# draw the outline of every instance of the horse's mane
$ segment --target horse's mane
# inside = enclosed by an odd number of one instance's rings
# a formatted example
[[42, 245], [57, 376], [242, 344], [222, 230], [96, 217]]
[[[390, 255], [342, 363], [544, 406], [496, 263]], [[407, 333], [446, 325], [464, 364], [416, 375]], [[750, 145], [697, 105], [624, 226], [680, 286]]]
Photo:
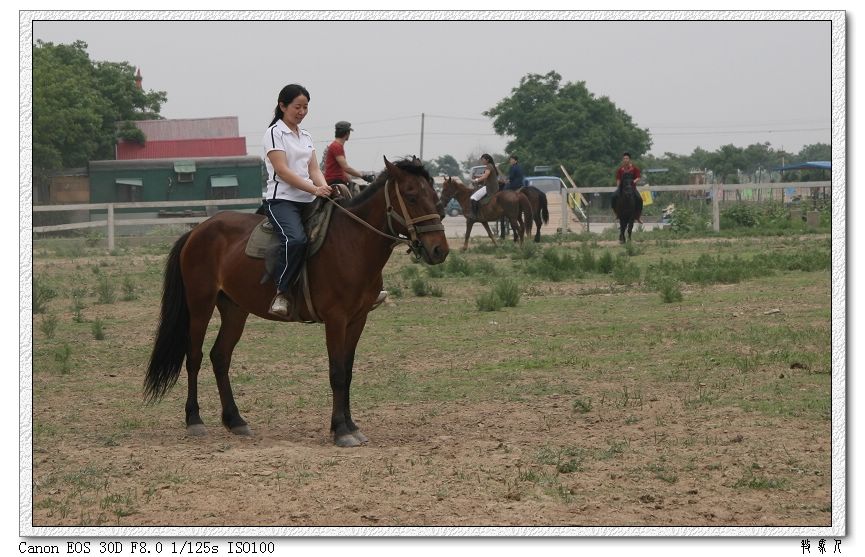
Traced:
[[[389, 177], [386, 167], [369, 186], [364, 189], [365, 190], [355, 197], [341, 202], [347, 208], [355, 207], [364, 203], [386, 184]], [[402, 171], [412, 175], [422, 177], [432, 184], [432, 178], [424, 166], [417, 163], [415, 159], [403, 159], [391, 163]]]

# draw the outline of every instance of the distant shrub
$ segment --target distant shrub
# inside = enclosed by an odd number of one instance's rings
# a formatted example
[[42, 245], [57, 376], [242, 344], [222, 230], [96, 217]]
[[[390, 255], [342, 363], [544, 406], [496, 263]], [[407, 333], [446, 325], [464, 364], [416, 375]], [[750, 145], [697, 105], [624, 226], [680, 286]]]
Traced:
[[521, 294], [519, 285], [514, 279], [506, 278], [499, 281], [495, 286], [493, 291], [502, 302], [505, 307], [516, 307], [519, 302]]
[[431, 294], [431, 289], [429, 283], [424, 279], [420, 277], [416, 277], [411, 283], [412, 290], [416, 296], [422, 297], [427, 296]]
[[56, 291], [50, 286], [39, 279], [34, 277], [33, 281], [32, 304], [32, 310], [34, 314], [41, 313], [46, 310], [48, 302], [57, 296]]
[[614, 267], [614, 260], [611, 252], [605, 250], [600, 257], [599, 256], [596, 262], [595, 269], [600, 273], [606, 274], [610, 274]]
[[39, 325], [40, 329], [47, 339], [52, 339], [54, 336], [56, 331], [58, 320], [57, 316], [52, 313], [43, 315]]
[[122, 287], [123, 293], [122, 301], [132, 301], [138, 299], [138, 295], [136, 291], [136, 288], [130, 276], [125, 276]]
[[476, 298], [476, 303], [479, 311], [491, 312], [500, 310], [503, 306], [503, 302], [496, 293], [493, 291], [482, 294]]
[[459, 276], [472, 276], [472, 268], [467, 260], [455, 254], [450, 254], [444, 264], [447, 274]]
[[640, 270], [639, 266], [632, 262], [629, 257], [621, 253], [616, 259], [612, 271], [612, 276], [617, 283], [629, 285], [640, 280]]
[[98, 275], [98, 282], [96, 291], [98, 303], [101, 304], [111, 304], [115, 302], [116, 298], [115, 289], [108, 276], [100, 273]]
[[95, 340], [104, 340], [105, 336], [104, 329], [104, 324], [102, 320], [97, 318], [92, 324], [91, 329], [93, 336]]

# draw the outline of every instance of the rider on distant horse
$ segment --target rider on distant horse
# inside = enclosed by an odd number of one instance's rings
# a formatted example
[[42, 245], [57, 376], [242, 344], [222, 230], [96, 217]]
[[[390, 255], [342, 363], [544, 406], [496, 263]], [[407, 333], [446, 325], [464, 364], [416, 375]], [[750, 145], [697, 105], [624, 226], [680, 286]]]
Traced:
[[636, 197], [637, 206], [635, 220], [640, 223], [642, 223], [640, 218], [643, 206], [643, 201], [639, 193], [636, 188], [641, 176], [640, 169], [631, 163], [630, 153], [626, 152], [623, 155], [623, 164], [616, 170], [616, 182], [617, 190], [613, 193], [612, 200], [612, 206], [615, 212], [617, 198], [620, 193], [629, 193], [623, 189], [629, 187], [634, 188], [632, 192]]
[[340, 121], [335, 124], [335, 140], [326, 148], [323, 160], [323, 171], [326, 182], [330, 185], [342, 184], [352, 190], [351, 176], [360, 178], [370, 184], [375, 178], [371, 175], [364, 175], [347, 164], [344, 145], [349, 140], [352, 129], [350, 122]]
[[480, 201], [486, 194], [491, 197], [497, 193], [499, 189], [498, 174], [495, 164], [492, 158], [489, 154], [483, 154], [480, 158], [480, 162], [484, 163], [486, 168], [482, 174], [471, 182], [475, 184], [483, 184], [480, 188], [471, 195], [472, 218], [477, 219], [480, 213]]

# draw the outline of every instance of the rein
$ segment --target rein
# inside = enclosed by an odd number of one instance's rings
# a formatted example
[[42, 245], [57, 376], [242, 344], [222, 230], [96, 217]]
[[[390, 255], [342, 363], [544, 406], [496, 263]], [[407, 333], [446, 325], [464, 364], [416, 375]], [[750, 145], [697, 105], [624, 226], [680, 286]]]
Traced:
[[[379, 235], [394, 241], [394, 245], [401, 243], [407, 245], [412, 253], [419, 258], [422, 245], [418, 240], [418, 234], [435, 231], [444, 231], [444, 227], [440, 220], [437, 224], [433, 224], [415, 227], [415, 223], [441, 218], [438, 214], [429, 214], [414, 218], [410, 217], [399, 189], [397, 181], [393, 179], [394, 187], [402, 215], [397, 212], [391, 202], [388, 187], [390, 181], [385, 183], [385, 195], [386, 211], [389, 234], [383, 232], [359, 217], [329, 197], [325, 198], [351, 218]], [[402, 237], [393, 228], [393, 219], [408, 229], [409, 237]]]

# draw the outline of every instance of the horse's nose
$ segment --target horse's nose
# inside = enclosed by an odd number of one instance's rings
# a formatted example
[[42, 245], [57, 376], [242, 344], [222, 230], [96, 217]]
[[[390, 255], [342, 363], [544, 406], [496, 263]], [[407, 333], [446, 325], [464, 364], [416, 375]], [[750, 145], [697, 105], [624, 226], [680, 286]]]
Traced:
[[449, 251], [448, 247], [438, 244], [433, 247], [432, 254], [432, 258], [436, 263], [440, 263], [444, 261], [447, 256]]

